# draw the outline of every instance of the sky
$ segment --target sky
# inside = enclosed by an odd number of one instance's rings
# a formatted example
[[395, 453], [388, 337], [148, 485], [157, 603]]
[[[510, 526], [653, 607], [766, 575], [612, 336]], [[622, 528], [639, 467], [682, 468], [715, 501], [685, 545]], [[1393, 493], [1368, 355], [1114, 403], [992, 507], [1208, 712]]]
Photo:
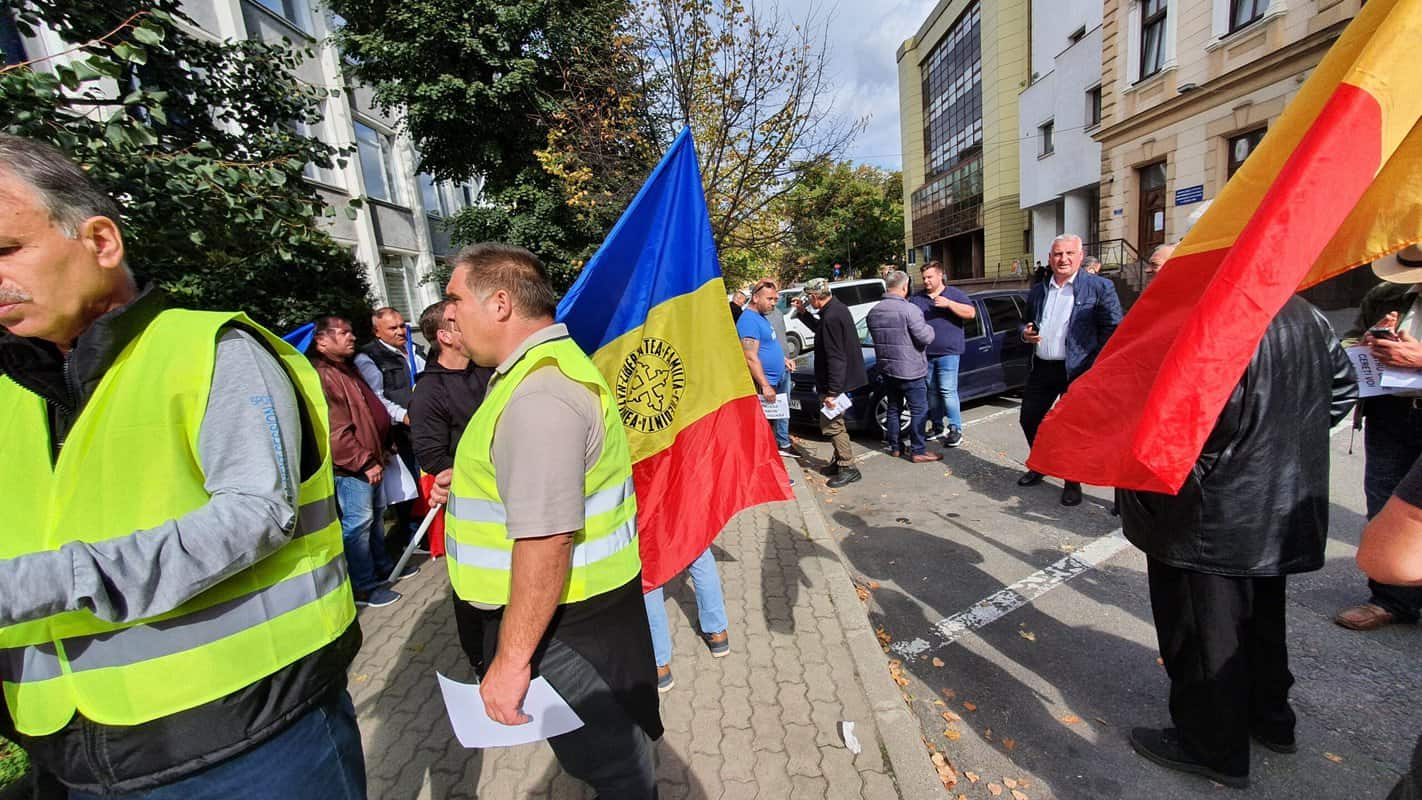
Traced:
[[930, 0], [779, 0], [779, 10], [787, 17], [802, 21], [810, 12], [820, 18], [829, 17], [827, 64], [833, 86], [834, 113], [855, 118], [868, 116], [867, 126], [845, 153], [847, 160], [892, 169], [901, 168], [896, 51], [902, 42], [915, 33], [935, 4]]

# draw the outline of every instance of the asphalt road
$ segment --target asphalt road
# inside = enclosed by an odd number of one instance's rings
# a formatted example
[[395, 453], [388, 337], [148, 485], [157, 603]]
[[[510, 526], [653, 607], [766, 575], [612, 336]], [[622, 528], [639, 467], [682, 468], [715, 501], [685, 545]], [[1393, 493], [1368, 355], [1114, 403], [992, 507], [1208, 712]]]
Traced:
[[[1017, 399], [1006, 396], [965, 409], [965, 442], [939, 463], [919, 465], [892, 459], [869, 437], [856, 440], [864, 479], [835, 492], [813, 471], [831, 451], [815, 430], [794, 431], [812, 457], [803, 466], [852, 574], [868, 590], [865, 609], [903, 677], [902, 688], [921, 724], [926, 743], [943, 752], [960, 777], [949, 796], [992, 797], [990, 782], [1009, 798], [1014, 788], [1028, 798], [1184, 798], [1227, 789], [1156, 767], [1133, 753], [1127, 739], [1131, 726], [1168, 726], [1167, 679], [1158, 659], [1142, 555], [1120, 539], [1108, 490], [1088, 487], [1086, 501], [1075, 509], [1059, 505], [1059, 481], [1022, 489], [1015, 484], [1028, 450], [1017, 422]], [[1335, 609], [1364, 598], [1365, 582], [1352, 563], [1363, 515], [1361, 435], [1351, 455], [1349, 429], [1332, 437], [1332, 528], [1325, 569], [1289, 580], [1289, 635], [1300, 752], [1282, 756], [1254, 746], [1251, 797], [1383, 798], [1402, 770], [1422, 729], [1422, 628], [1400, 625], [1366, 635], [1345, 630], [1330, 622]]]

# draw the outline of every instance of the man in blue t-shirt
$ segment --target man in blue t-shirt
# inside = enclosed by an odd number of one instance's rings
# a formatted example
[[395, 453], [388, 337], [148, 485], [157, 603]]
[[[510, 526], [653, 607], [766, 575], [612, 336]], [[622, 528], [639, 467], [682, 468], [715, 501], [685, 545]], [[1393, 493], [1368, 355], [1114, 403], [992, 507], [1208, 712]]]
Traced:
[[964, 321], [976, 318], [976, 307], [964, 291], [945, 285], [943, 269], [938, 261], [930, 261], [920, 269], [925, 288], [909, 299], [923, 311], [925, 319], [935, 332], [935, 337], [926, 352], [929, 363], [928, 383], [929, 393], [929, 421], [939, 423], [939, 437], [946, 447], [958, 447], [962, 440], [962, 425], [960, 404], [957, 390], [959, 362], [965, 348]]
[[[755, 286], [746, 308], [756, 313], [742, 313], [736, 325], [747, 364], [761, 397], [769, 402], [775, 400], [778, 392], [788, 390], [782, 381], [793, 368], [793, 362], [787, 359], [773, 328], [765, 315], [774, 311], [778, 296], [775, 283], [764, 280]], [[788, 419], [769, 420], [781, 454], [797, 458], [801, 455], [789, 437]]]

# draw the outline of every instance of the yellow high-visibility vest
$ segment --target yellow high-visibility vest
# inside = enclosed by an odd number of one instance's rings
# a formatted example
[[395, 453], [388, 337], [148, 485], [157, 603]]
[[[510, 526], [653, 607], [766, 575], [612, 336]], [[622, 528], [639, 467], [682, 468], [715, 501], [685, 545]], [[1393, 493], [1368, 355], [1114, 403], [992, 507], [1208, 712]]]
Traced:
[[584, 477], [584, 527], [574, 534], [572, 564], [559, 603], [576, 602], [615, 589], [633, 579], [641, 570], [636, 531], [636, 505], [629, 448], [615, 399], [598, 369], [570, 338], [560, 338], [531, 347], [507, 374], [494, 379], [485, 398], [467, 426], [456, 452], [450, 499], [446, 511], [446, 559], [453, 588], [461, 599], [484, 604], [507, 605], [510, 594], [513, 541], [507, 537], [506, 514], [491, 456], [495, 427], [519, 383], [536, 368], [551, 366], [596, 393], [602, 410], [605, 436], [600, 457]]
[[52, 464], [46, 401], [0, 376], [0, 441], [5, 442], [0, 477], [6, 493], [6, 535], [0, 538], [0, 560], [51, 550], [71, 541], [100, 542], [148, 529], [192, 511], [208, 503], [198, 445], [221, 328], [236, 324], [263, 338], [290, 376], [310, 424], [304, 433], [321, 455], [320, 467], [300, 484], [298, 522], [290, 543], [163, 615], [129, 623], [108, 623], [88, 611], [68, 611], [0, 629], [0, 677], [6, 704], [18, 730], [33, 737], [53, 733], [76, 714], [106, 725], [136, 725], [213, 701], [253, 683], [336, 640], [355, 616], [343, 553], [340, 522], [335, 502], [326, 405], [317, 374], [303, 355], [241, 314], [171, 310], [161, 312], [116, 358], [73, 425], [56, 462]]

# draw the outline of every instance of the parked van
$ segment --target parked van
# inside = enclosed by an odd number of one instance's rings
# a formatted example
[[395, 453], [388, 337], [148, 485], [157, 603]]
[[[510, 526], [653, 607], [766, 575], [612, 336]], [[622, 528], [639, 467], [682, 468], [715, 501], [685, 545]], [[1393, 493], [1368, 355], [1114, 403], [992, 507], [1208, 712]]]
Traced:
[[[885, 285], [881, 278], [830, 282], [830, 289], [833, 296], [849, 308], [857, 325], [879, 301], [884, 293]], [[793, 358], [814, 348], [815, 334], [805, 324], [794, 317], [794, 308], [791, 304], [792, 299], [804, 293], [804, 286], [781, 290], [775, 309], [785, 317], [789, 350], [786, 355]]]

